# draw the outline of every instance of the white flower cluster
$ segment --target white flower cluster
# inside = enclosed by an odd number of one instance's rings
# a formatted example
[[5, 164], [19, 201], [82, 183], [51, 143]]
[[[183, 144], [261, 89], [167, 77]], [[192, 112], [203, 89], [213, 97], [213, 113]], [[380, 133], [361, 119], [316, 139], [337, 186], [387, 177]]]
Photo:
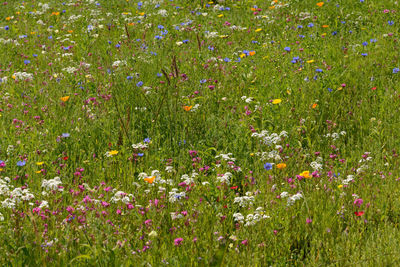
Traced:
[[6, 195], [8, 195], [8, 198], [1, 202], [2, 207], [7, 208], [12, 208], [12, 209], [16, 208], [16, 205], [21, 202], [24, 201], [29, 201], [34, 198], [34, 195], [27, 189], [15, 188], [14, 190], [6, 192], [5, 196]]
[[186, 174], [185, 174], [181, 176], [181, 180], [183, 180], [186, 185], [189, 185], [195, 183], [195, 179], [198, 175], [198, 173], [197, 173], [193, 171], [193, 172], [190, 176]]
[[253, 214], [249, 214], [246, 216], [246, 220], [245, 227], [255, 225], [256, 223], [264, 219], [268, 219], [271, 217], [269, 216], [264, 214], [264, 211], [262, 207], [258, 207], [254, 213]]
[[180, 192], [179, 192], [177, 188], [172, 188], [170, 193], [169, 191], [169, 202], [174, 203], [178, 201], [178, 202], [185, 197], [186, 197], [186, 193], [184, 191]]
[[122, 191], [116, 191], [114, 195], [110, 200], [112, 203], [123, 202], [124, 204], [128, 204], [131, 200], [133, 197], [133, 195], [132, 194], [128, 194]]
[[32, 80], [33, 78], [33, 74], [25, 72], [17, 72], [15, 73], [14, 73], [12, 77], [16, 79], [15, 80], [19, 81], [24, 80]]
[[347, 185], [354, 180], [354, 176], [352, 175], [348, 175], [347, 178], [342, 181], [343, 186], [344, 185]]
[[297, 193], [293, 195], [290, 197], [288, 197], [287, 204], [287, 206], [290, 206], [294, 204], [294, 202], [297, 202], [295, 201], [302, 199], [300, 198], [304, 198], [303, 197], [302, 193], [298, 192], [300, 193]]
[[146, 149], [148, 146], [148, 144], [144, 143], [139, 143], [135, 144], [132, 144], [132, 148], [135, 149]]
[[244, 217], [241, 213], [234, 213], [233, 216], [235, 221], [238, 222], [243, 223], [245, 218]]
[[112, 67], [116, 68], [117, 67], [121, 66], [122, 65], [126, 65], [127, 64], [125, 60], [118, 60], [114, 62], [113, 61]]
[[77, 71], [77, 68], [73, 67], [68, 67], [61, 69], [66, 72], [71, 74]]
[[59, 188], [59, 187], [62, 183], [62, 180], [61, 182], [60, 177], [56, 177], [54, 178], [49, 180], [43, 179], [41, 187], [43, 187], [46, 191], [50, 191], [53, 190], [62, 192], [63, 190], [63, 188]]
[[238, 203], [240, 207], [246, 207], [252, 205], [255, 199], [251, 192], [246, 192], [246, 196], [239, 197], [235, 197], [234, 199], [234, 203]]
[[332, 138], [334, 141], [340, 138], [340, 136], [345, 136], [346, 134], [346, 132], [344, 131], [339, 132], [341, 133], [333, 133], [331, 134], [329, 133], [324, 136], [327, 138]]
[[323, 161], [322, 157], [317, 157], [316, 161], [311, 162], [310, 164], [311, 168], [313, 168], [315, 170], [320, 171], [322, 168], [323, 167], [322, 162]]
[[255, 154], [261, 161], [265, 161], [271, 159], [276, 161], [280, 161], [282, 160], [278, 152], [279, 151], [273, 150], [269, 152], [256, 152]]
[[217, 178], [216, 178], [219, 183], [224, 183], [228, 185], [230, 184], [231, 176], [232, 178], [232, 173], [228, 172], [227, 172], [221, 176], [217, 176]]
[[215, 159], [221, 158], [226, 161], [235, 161], [236, 159], [231, 156], [234, 154], [230, 153], [226, 153], [228, 154], [220, 154], [214, 157], [217, 158]]
[[246, 102], [246, 103], [250, 103], [255, 99], [252, 97], [242, 96], [241, 99], [242, 100]]
[[275, 133], [271, 133], [271, 134], [266, 130], [264, 130], [260, 132], [262, 133], [256, 133], [258, 132], [252, 133], [252, 135], [250, 136], [255, 137], [261, 139], [261, 143], [262, 142], [266, 145], [271, 146], [271, 145], [279, 143], [283, 137], [287, 137], [288, 136], [286, 131], [283, 131], [279, 134]]

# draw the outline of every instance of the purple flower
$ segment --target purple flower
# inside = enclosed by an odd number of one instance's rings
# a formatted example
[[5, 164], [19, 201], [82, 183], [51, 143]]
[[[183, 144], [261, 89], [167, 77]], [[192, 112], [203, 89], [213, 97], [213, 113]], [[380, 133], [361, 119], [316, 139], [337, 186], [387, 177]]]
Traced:
[[141, 87], [143, 84], [142, 80], [141, 82], [140, 80], [136, 85], [137, 87]]

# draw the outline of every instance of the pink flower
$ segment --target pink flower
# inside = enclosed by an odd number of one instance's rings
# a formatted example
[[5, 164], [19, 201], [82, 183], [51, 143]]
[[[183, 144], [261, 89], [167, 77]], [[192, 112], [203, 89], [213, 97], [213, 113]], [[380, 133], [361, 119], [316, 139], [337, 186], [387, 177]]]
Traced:
[[246, 240], [248, 239], [244, 240], [240, 243], [243, 245], [247, 246], [248, 244], [248, 240]]
[[358, 198], [356, 199], [355, 199], [353, 204], [357, 206], [358, 207], [360, 207], [363, 203], [363, 199]]
[[176, 246], [180, 246], [183, 241], [183, 238], [176, 238], [174, 241], [174, 245]]

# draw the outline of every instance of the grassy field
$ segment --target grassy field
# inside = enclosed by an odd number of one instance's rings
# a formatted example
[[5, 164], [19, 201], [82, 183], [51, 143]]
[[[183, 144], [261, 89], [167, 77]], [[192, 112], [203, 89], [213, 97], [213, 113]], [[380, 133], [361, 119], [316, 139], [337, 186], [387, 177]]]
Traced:
[[400, 160], [400, 91], [400, 35], [399, 3], [393, 0], [333, 0], [241, 1], [115, 0], [11, 1], [0, 3], [0, 254], [1, 265], [30, 266], [387, 266], [400, 265]]

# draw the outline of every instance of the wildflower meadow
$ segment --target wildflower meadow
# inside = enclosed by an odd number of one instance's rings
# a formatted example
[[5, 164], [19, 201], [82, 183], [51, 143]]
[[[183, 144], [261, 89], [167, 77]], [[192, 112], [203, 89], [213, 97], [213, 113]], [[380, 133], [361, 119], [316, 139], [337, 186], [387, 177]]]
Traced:
[[8, 0], [0, 4], [0, 264], [6, 266], [400, 266], [400, 30], [399, 3], [395, 0], [247, 0], [59, 0]]

